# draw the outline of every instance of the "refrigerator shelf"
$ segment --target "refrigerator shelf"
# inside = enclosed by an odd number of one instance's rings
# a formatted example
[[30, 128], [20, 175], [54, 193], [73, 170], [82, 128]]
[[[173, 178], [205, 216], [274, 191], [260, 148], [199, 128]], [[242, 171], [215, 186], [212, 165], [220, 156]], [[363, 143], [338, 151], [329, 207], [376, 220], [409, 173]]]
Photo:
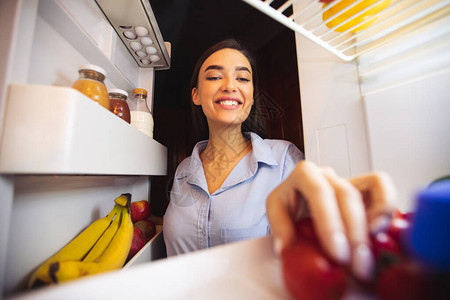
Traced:
[[343, 0], [325, 1], [331, 3], [325, 4], [317, 0], [285, 0], [281, 1], [267, 0], [242, 0], [294, 31], [306, 37], [345, 61], [350, 61], [364, 54], [401, 36], [410, 34], [425, 25], [436, 20], [448, 16], [450, 12], [450, 0]]
[[164, 242], [162, 233], [163, 227], [162, 225], [156, 225], [156, 232], [155, 236], [146, 243], [143, 248], [142, 248], [124, 265], [122, 269], [125, 270], [136, 266], [145, 263], [166, 257]]
[[66, 174], [89, 175], [166, 175], [167, 148], [149, 137], [81, 93], [74, 89], [66, 87], [20, 84], [10, 84], [8, 91], [5, 114], [4, 129], [0, 158], [0, 173], [9, 174]]

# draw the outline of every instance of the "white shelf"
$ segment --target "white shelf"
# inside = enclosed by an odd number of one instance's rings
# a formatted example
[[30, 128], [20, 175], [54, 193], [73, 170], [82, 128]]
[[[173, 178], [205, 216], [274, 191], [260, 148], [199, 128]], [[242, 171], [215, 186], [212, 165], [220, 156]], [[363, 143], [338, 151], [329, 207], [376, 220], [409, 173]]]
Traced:
[[[285, 26], [302, 35], [346, 61], [350, 61], [371, 50], [400, 37], [418, 30], [426, 24], [448, 16], [450, 8], [450, 0], [335, 0], [326, 5], [316, 0], [287, 0], [283, 1], [263, 0], [242, 0]], [[342, 25], [353, 20], [358, 20], [357, 24], [353, 22], [352, 27], [345, 30], [340, 30]], [[367, 25], [364, 29], [356, 31], [360, 25]], [[340, 18], [344, 21], [336, 23]], [[335, 19], [336, 25], [332, 24]], [[331, 17], [325, 18], [328, 14]]]
[[[219, 246], [182, 255], [175, 256], [160, 260], [123, 271], [114, 271], [76, 280], [63, 284], [43, 289], [15, 295], [6, 299], [31, 299], [56, 300], [72, 298], [77, 299], [143, 299], [152, 298], [169, 300], [173, 299], [220, 300], [238, 299], [281, 300], [292, 299], [285, 286], [282, 275], [281, 262], [272, 249], [272, 241], [270, 237], [264, 237]], [[376, 300], [375, 296], [350, 285], [343, 299], [348, 300]]]
[[0, 173], [9, 174], [73, 174], [106, 175], [166, 175], [167, 148], [144, 134], [109, 111], [105, 109], [75, 89], [64, 87], [33, 85], [18, 85], [14, 84], [9, 86], [5, 115], [4, 131], [0, 156]]

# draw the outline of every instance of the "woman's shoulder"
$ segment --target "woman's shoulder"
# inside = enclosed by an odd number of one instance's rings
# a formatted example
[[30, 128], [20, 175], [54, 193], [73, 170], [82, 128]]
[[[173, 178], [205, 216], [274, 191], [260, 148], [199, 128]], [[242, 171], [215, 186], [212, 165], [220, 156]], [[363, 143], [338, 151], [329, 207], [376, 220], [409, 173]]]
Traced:
[[271, 147], [274, 148], [281, 148], [296, 147], [293, 143], [285, 140], [277, 139], [263, 139], [263, 141]]
[[282, 160], [288, 157], [292, 157], [296, 161], [304, 159], [304, 155], [302, 151], [300, 151], [296, 145], [289, 141], [278, 139], [263, 139], [257, 135], [252, 133], [252, 137], [253, 145], [263, 150], [263, 153], [270, 154], [276, 160]]
[[278, 139], [272, 139], [262, 138], [256, 134], [252, 132], [253, 140], [255, 140], [255, 141], [259, 140], [263, 143], [268, 146], [273, 150], [286, 150], [290, 148], [294, 148], [297, 149], [297, 148], [292, 142], [284, 140]]
[[191, 160], [192, 158], [193, 157], [189, 156], [185, 158], [184, 158], [181, 163], [179, 163], [177, 167], [175, 172], [175, 176], [177, 177], [186, 172], [189, 168], [191, 164]]

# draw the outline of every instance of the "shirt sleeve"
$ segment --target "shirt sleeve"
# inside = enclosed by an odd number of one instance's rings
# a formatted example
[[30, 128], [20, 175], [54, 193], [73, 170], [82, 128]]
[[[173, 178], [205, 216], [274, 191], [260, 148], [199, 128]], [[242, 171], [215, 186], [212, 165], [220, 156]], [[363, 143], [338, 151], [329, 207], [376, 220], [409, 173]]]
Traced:
[[288, 147], [286, 154], [284, 165], [284, 169], [282, 179], [283, 181], [288, 177], [295, 167], [300, 161], [305, 159], [303, 152], [300, 151], [295, 145], [291, 143]]

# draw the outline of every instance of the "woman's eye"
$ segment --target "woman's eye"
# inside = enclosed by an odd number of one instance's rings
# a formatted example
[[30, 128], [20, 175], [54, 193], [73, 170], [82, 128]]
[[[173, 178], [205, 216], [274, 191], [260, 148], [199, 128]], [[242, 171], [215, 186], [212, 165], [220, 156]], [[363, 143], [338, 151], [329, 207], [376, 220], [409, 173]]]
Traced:
[[215, 80], [219, 80], [221, 78], [218, 76], [209, 76], [205, 79], [213, 81]]
[[250, 82], [250, 79], [246, 78], [237, 78], [238, 81], [246, 82]]

